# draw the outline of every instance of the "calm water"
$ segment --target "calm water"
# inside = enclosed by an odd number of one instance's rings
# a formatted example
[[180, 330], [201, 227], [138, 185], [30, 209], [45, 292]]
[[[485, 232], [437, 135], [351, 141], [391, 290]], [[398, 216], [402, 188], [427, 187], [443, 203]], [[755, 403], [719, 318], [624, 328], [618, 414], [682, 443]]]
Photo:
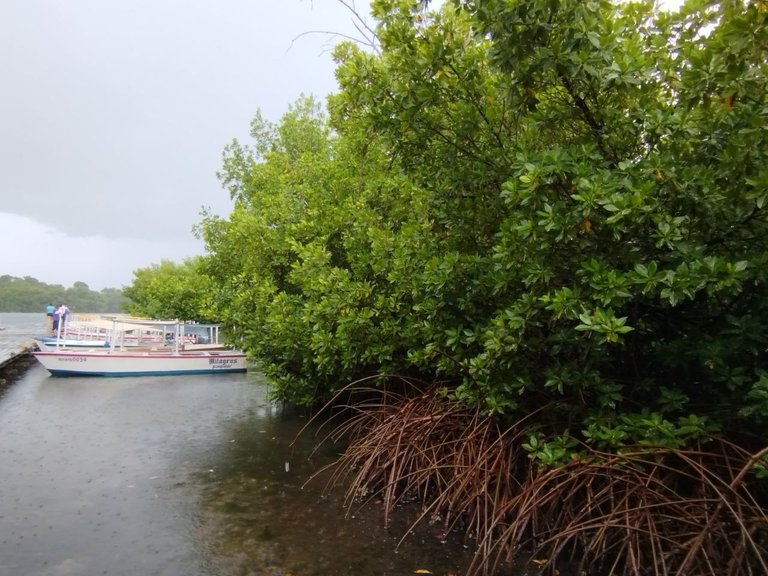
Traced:
[[[0, 393], [0, 574], [32, 576], [151, 575], [174, 576], [265, 576], [406, 575], [422, 568], [436, 574], [462, 574], [471, 556], [460, 544], [444, 544], [427, 527], [397, 546], [409, 513], [399, 515], [400, 528], [383, 529], [381, 511], [374, 507], [346, 515], [339, 492], [326, 494], [320, 480], [303, 487], [310, 474], [334, 455], [333, 445], [312, 454], [314, 442], [311, 432], [295, 438], [304, 420], [283, 413], [267, 400], [268, 385], [259, 373], [129, 378], [53, 378], [35, 362], [23, 376]], [[1, 334], [35, 332], [45, 323], [43, 314], [0, 314]]]

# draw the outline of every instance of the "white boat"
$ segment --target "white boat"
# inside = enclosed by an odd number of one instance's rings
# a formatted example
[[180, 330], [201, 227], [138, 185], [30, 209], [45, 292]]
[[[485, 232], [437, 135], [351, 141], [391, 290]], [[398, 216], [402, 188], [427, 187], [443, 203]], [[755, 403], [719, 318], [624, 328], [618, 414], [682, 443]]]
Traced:
[[213, 351], [209, 350], [173, 352], [169, 353], [160, 351], [133, 352], [129, 351], [113, 352], [107, 349], [61, 349], [52, 351], [40, 351], [32, 353], [53, 376], [132, 376], [155, 375], [208, 374], [231, 372], [246, 372], [246, 358], [244, 353], [233, 351]]
[[[33, 353], [40, 363], [54, 376], [131, 376], [230, 373], [247, 371], [246, 356], [243, 352], [229, 349], [219, 343], [219, 326], [211, 324], [193, 324], [176, 321], [141, 320], [130, 318], [112, 318], [113, 327], [108, 338], [108, 347], [101, 344], [93, 347], [81, 346], [67, 346], [67, 340], [59, 338], [53, 348], [46, 346]], [[162, 342], [148, 346], [138, 346], [134, 339], [127, 339], [126, 334], [162, 333]]]

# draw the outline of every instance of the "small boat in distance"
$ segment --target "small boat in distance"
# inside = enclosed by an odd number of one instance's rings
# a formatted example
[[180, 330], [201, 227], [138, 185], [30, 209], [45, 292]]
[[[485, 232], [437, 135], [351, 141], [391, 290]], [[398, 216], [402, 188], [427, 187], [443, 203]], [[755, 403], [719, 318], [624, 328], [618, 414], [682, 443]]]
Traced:
[[37, 346], [42, 350], [51, 350], [59, 348], [94, 348], [107, 347], [110, 345], [108, 339], [90, 339], [68, 338], [61, 338], [54, 336], [40, 336], [35, 339]]
[[95, 346], [88, 346], [89, 338], [63, 338], [59, 332], [53, 343], [37, 341], [40, 350], [32, 353], [53, 376], [131, 376], [230, 373], [247, 371], [246, 356], [243, 352], [230, 349], [219, 342], [219, 326], [215, 324], [198, 324], [172, 320], [151, 320], [126, 317], [114, 317], [109, 319], [113, 325], [104, 338], [89, 339]]

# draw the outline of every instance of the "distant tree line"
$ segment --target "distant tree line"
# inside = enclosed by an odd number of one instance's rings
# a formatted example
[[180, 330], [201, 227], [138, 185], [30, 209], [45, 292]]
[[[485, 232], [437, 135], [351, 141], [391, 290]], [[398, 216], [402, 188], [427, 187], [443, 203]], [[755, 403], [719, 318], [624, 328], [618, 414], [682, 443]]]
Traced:
[[121, 289], [107, 288], [97, 291], [91, 290], [85, 282], [76, 282], [69, 288], [59, 285], [47, 284], [29, 276], [21, 278], [3, 274], [0, 278], [0, 312], [39, 312], [44, 313], [48, 303], [56, 305], [66, 303], [73, 312], [122, 312], [127, 301], [126, 297]]

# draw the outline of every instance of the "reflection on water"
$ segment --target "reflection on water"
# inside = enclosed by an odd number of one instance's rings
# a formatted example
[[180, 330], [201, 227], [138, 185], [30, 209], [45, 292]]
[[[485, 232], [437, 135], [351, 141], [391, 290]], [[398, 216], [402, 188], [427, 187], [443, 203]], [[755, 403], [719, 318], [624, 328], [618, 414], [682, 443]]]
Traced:
[[284, 415], [267, 402], [267, 386], [258, 373], [136, 378], [51, 378], [41, 366], [35, 365], [0, 398], [0, 574], [33, 576], [96, 575], [230, 576], [321, 575], [353, 574], [376, 575], [412, 574], [419, 568], [438, 574], [461, 574], [470, 557], [461, 545], [441, 544], [437, 533], [414, 534], [396, 551], [402, 528], [411, 518], [401, 515], [402, 526], [388, 531], [382, 525], [382, 515], [375, 505], [348, 517], [343, 512], [341, 494], [323, 495], [324, 483], [318, 481], [301, 488], [314, 470], [334, 455], [330, 445], [309, 458], [314, 437], [308, 433], [292, 444], [303, 420]]
[[253, 419], [239, 421], [228, 435], [228, 445], [218, 449], [215, 468], [196, 482], [201, 486], [199, 535], [208, 545], [209, 561], [218, 574], [246, 574], [259, 575], [292, 574], [308, 576], [343, 574], [411, 574], [419, 568], [428, 569], [435, 574], [458, 574], [469, 560], [470, 554], [459, 545], [450, 547], [441, 542], [439, 530], [420, 530], [398, 548], [398, 541], [414, 516], [403, 511], [391, 532], [382, 527], [382, 511], [375, 503], [347, 517], [343, 509], [343, 493], [325, 491], [325, 481], [318, 479], [301, 488], [309, 476], [323, 464], [329, 462], [334, 456], [332, 445], [313, 455], [313, 437], [306, 433], [292, 446], [299, 425], [295, 419], [275, 417], [264, 419], [254, 415]]

